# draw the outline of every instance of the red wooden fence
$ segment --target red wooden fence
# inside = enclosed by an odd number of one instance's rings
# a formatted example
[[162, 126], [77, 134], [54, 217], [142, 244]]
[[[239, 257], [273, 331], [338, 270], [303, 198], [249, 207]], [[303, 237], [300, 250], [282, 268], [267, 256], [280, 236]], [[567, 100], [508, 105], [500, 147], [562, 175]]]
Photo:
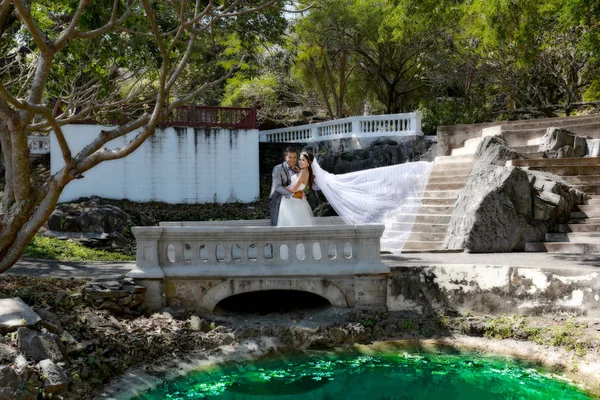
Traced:
[[256, 129], [256, 110], [251, 108], [221, 107], [197, 106], [180, 106], [168, 115], [164, 116], [159, 124], [161, 126], [177, 126], [200, 127], [217, 127], [243, 129]]
[[[237, 129], [256, 129], [257, 125], [256, 118], [256, 110], [253, 108], [221, 107], [199, 106], [192, 105], [188, 106], [181, 106], [177, 108], [170, 113], [163, 115], [158, 125], [162, 127], [169, 126], [202, 127], [217, 127]], [[75, 124], [101, 124], [101, 122], [91, 119], [86, 119], [72, 122]], [[111, 125], [119, 125], [127, 122], [127, 118], [113, 121]]]

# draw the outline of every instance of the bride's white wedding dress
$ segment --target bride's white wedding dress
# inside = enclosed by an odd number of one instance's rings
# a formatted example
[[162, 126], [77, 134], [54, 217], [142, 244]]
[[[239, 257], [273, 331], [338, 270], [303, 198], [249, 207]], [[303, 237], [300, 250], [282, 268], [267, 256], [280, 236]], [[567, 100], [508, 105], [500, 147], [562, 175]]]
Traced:
[[[312, 210], [305, 197], [301, 199], [293, 198], [282, 198], [279, 210], [278, 221], [277, 226], [286, 227], [311, 226], [316, 224], [313, 215]], [[313, 243], [312, 248], [312, 255], [317, 259], [321, 259], [321, 248], [319, 243]], [[304, 247], [297, 245], [295, 251], [297, 260], [304, 260], [306, 256]], [[287, 260], [289, 256], [289, 251], [287, 245], [280, 247], [280, 255], [282, 259]], [[291, 178], [291, 186], [295, 186], [299, 178], [299, 174], [294, 174]], [[297, 191], [303, 191], [307, 185], [301, 184]]]
[[[303, 199], [291, 198], [282, 198], [280, 206], [277, 226], [291, 226], [295, 227], [300, 226], [308, 226], [315, 225], [315, 221], [313, 215], [312, 210], [305, 196]], [[291, 178], [291, 186], [295, 186], [299, 178], [299, 174], [294, 174]], [[301, 184], [298, 189], [298, 191], [302, 191], [306, 186], [305, 184]]]
[[[348, 224], [357, 224], [376, 223], [385, 225], [385, 230], [381, 239], [381, 249], [397, 254], [401, 254], [402, 248], [412, 232], [413, 225], [418, 214], [433, 163], [425, 162], [413, 162], [336, 175], [323, 170], [315, 159], [311, 164], [316, 184], [340, 217]], [[310, 226], [316, 224], [310, 207], [306, 199], [282, 198], [279, 213], [278, 226]], [[319, 260], [321, 253], [320, 244], [315, 243], [313, 247], [313, 255]], [[304, 248], [296, 248], [297, 259], [304, 259]], [[288, 247], [284, 245], [281, 250], [282, 259], [288, 259]], [[300, 176], [296, 174], [291, 177], [291, 184], [295, 185]], [[300, 185], [299, 190], [303, 190], [306, 185]]]

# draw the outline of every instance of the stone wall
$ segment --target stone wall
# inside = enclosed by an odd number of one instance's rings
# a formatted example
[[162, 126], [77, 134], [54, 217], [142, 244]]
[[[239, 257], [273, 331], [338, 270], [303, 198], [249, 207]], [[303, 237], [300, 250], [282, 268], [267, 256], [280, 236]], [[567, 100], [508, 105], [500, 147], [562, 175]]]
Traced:
[[449, 315], [464, 313], [499, 315], [506, 314], [541, 315], [554, 315], [562, 313], [581, 315], [597, 318], [600, 314], [600, 283], [597, 272], [592, 268], [565, 269], [516, 267], [491, 265], [441, 265], [439, 266], [417, 266], [393, 268], [388, 279], [387, 307], [389, 311], [401, 311], [425, 315], [442, 313]]
[[260, 143], [260, 174], [270, 174], [274, 166], [283, 162], [283, 151], [288, 147], [292, 147], [298, 150], [309, 149], [316, 155], [321, 167], [331, 173], [338, 174], [386, 166], [421, 160], [426, 161], [432, 161], [435, 156], [430, 149], [436, 145], [432, 137], [422, 136], [409, 136], [405, 137], [353, 138], [334, 140], [329, 140], [312, 143]]
[[[259, 195], [259, 181], [258, 130], [236, 130], [209, 128], [169, 128], [159, 129], [135, 151], [125, 158], [102, 163], [85, 174], [85, 178], [69, 183], [61, 195], [60, 202], [72, 201], [84, 197], [100, 195], [104, 198], [127, 199], [134, 201], [161, 201], [169, 203], [202, 203], [213, 202], [222, 203], [230, 201], [253, 202]], [[67, 125], [62, 128], [72, 152], [76, 154], [102, 131], [112, 127], [97, 125]], [[55, 136], [51, 134], [51, 174], [55, 173], [65, 165]], [[109, 142], [106, 147], [112, 149], [121, 147], [134, 138], [137, 130], [127, 135]]]

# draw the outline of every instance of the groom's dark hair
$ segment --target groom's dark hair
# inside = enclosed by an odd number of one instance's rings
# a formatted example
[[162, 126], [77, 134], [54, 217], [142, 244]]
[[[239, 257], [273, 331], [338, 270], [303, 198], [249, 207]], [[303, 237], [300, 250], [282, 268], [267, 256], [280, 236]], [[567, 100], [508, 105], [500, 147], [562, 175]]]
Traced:
[[286, 147], [283, 153], [284, 158], [290, 153], [296, 153], [297, 156], [298, 154], [298, 152], [296, 148], [292, 147]]

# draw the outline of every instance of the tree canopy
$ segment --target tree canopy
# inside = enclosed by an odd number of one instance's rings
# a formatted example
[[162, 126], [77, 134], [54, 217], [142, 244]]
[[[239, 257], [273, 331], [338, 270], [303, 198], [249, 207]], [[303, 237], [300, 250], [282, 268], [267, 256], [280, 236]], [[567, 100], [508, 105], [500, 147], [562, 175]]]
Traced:
[[[0, 139], [5, 180], [0, 215], [0, 273], [14, 264], [27, 244], [53, 211], [61, 191], [72, 180], [82, 178], [86, 171], [105, 161], [124, 157], [136, 149], [151, 135], [162, 116], [183, 104], [218, 102], [223, 83], [238, 68], [244, 67], [244, 58], [251, 59], [264, 41], [275, 43], [288, 23], [281, 14], [286, 2], [274, 0], [191, 1], [115, 0], [94, 1], [86, 0], [1, 0], [0, 5]], [[30, 171], [27, 136], [33, 133], [42, 134], [51, 131], [55, 134], [66, 166], [40, 185], [36, 187]], [[87, 118], [105, 122], [121, 122], [113, 129], [103, 131], [78, 154], [73, 154], [60, 127]], [[105, 147], [108, 142], [133, 131], [137, 134], [126, 146], [110, 150]]]

